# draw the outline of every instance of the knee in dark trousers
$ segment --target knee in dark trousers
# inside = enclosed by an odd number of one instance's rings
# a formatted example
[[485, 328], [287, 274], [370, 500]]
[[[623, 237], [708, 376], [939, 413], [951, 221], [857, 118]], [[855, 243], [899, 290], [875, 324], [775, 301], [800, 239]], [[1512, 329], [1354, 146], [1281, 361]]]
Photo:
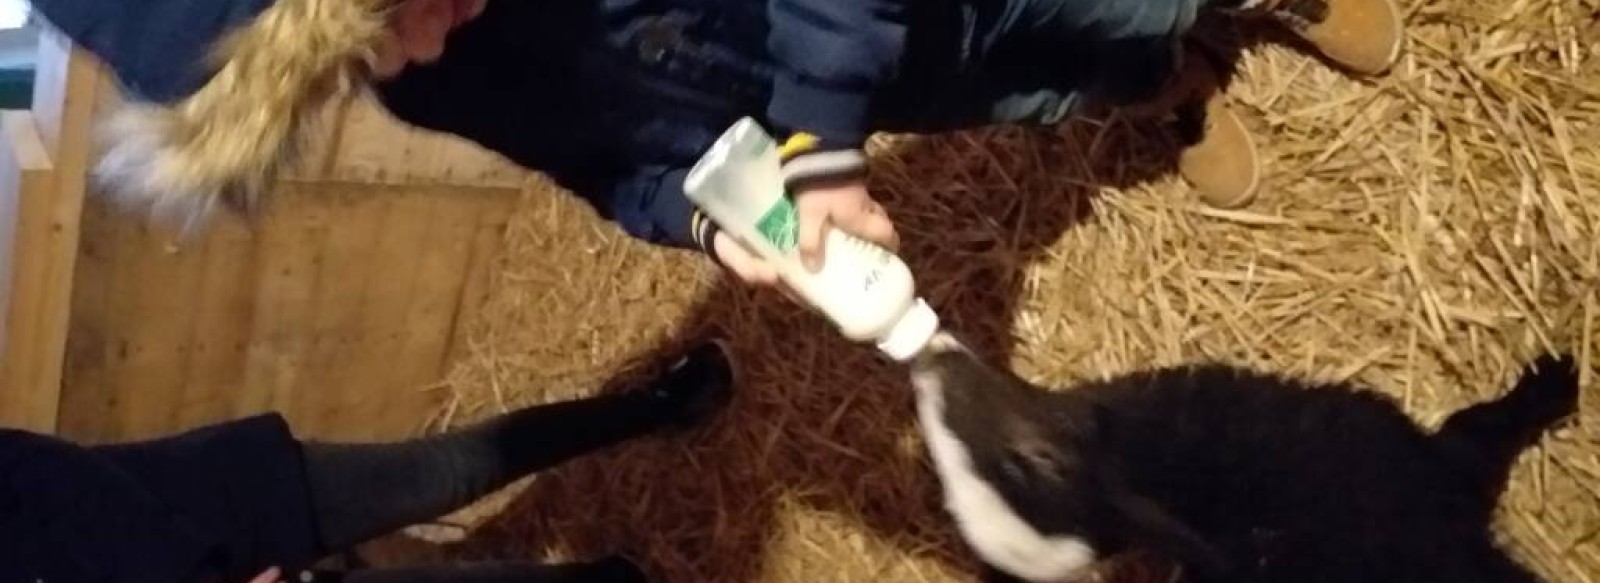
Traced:
[[1082, 82], [1081, 91], [1096, 102], [1119, 104], [1139, 102], [1153, 97], [1179, 67], [1183, 40], [1195, 23], [1201, 9], [1217, 0], [1016, 0], [1024, 6], [1019, 10], [1018, 25], [1027, 27], [1028, 31], [1015, 33], [1034, 51], [1051, 51], [1056, 53], [1047, 56], [1033, 55], [1040, 62], [1059, 61], [1058, 67], [1075, 71], [1072, 77]]

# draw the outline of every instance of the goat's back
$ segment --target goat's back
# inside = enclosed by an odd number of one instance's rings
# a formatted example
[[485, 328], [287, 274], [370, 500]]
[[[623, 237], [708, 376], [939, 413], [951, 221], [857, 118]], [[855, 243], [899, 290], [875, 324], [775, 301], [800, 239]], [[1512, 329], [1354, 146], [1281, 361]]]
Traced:
[[1160, 370], [1078, 388], [1073, 395], [1098, 404], [1100, 426], [1093, 446], [1110, 455], [1131, 489], [1154, 501], [1207, 538], [1212, 545], [1228, 557], [1242, 580], [1318, 582], [1534, 581], [1492, 546], [1487, 528], [1494, 501], [1467, 472], [1443, 453], [1436, 442], [1385, 396], [1346, 385], [1312, 385], [1233, 368], [1212, 366]]

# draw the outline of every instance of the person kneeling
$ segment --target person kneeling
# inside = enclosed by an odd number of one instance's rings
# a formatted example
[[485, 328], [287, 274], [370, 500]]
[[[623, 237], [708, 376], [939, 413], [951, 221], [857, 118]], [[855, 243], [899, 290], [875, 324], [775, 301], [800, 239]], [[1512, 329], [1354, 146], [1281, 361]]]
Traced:
[[733, 383], [730, 362], [720, 346], [712, 342], [690, 351], [678, 364], [640, 389], [518, 410], [461, 430], [395, 443], [356, 444], [297, 441], [282, 416], [268, 414], [227, 422], [152, 441], [100, 446], [81, 446], [48, 436], [14, 430], [0, 430], [0, 539], [0, 570], [9, 580], [56, 583], [243, 583], [250, 580], [343, 581], [354, 583], [642, 583], [646, 579], [638, 567], [619, 556], [571, 566], [508, 562], [335, 573], [311, 570], [317, 561], [393, 531], [442, 516], [530, 474], [629, 439], [703, 422], [730, 398]]

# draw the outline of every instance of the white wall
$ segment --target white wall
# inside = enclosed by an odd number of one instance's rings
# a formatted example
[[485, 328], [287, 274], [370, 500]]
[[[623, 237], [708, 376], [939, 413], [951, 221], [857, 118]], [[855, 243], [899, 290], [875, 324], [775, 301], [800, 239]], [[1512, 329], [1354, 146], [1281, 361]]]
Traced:
[[38, 47], [37, 26], [28, 22], [30, 8], [27, 0], [0, 0], [0, 68], [18, 68], [31, 65], [36, 60]]

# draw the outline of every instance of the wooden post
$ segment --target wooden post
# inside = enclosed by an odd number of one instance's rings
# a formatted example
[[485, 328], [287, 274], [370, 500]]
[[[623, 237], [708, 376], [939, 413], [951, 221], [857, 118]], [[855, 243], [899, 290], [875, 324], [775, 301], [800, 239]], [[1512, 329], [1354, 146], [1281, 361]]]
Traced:
[[42, 34], [32, 112], [7, 112], [0, 121], [5, 142], [0, 147], [0, 426], [16, 427], [50, 433], [56, 429], [81, 213], [87, 182], [91, 140], [91, 122], [102, 73], [94, 59], [55, 32]]

